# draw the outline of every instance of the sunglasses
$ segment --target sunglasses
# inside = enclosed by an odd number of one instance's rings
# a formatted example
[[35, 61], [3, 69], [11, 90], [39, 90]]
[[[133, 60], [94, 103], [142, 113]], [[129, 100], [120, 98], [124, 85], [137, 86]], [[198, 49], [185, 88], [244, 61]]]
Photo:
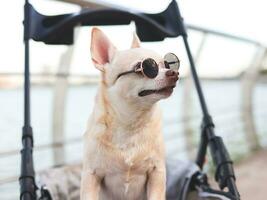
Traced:
[[[159, 67], [157, 63], [154, 59], [150, 58], [147, 58], [140, 62], [139, 62], [135, 65], [134, 66], [132, 70], [121, 73], [118, 75], [116, 80], [122, 76], [127, 74], [134, 73], [141, 73], [144, 77], [152, 79], [156, 77], [157, 76], [159, 71]], [[178, 58], [175, 54], [171, 53], [167, 53], [164, 57], [164, 62], [165, 68], [170, 69], [174, 71], [178, 72], [180, 66], [180, 62]]]

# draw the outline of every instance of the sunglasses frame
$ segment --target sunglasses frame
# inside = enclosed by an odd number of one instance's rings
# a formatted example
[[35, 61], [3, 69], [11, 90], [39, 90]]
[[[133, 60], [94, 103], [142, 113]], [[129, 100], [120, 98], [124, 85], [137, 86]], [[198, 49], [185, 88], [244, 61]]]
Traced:
[[[134, 65], [133, 69], [131, 70], [120, 73], [117, 77], [116, 80], [120, 78], [121, 76], [126, 75], [132, 73], [136, 73], [141, 72], [144, 77], [152, 79], [156, 77], [157, 75], [154, 77], [150, 77], [145, 74], [143, 66], [143, 62], [149, 59], [153, 60], [153, 63], [154, 61], [156, 65], [159, 72], [159, 66], [157, 62], [152, 58], [146, 58]], [[173, 53], [170, 54], [173, 54], [177, 59], [177, 61], [169, 62], [168, 63], [165, 59], [164, 62], [165, 68], [166, 66], [165, 62], [167, 62], [169, 66], [169, 64], [179, 63], [178, 64], [178, 69], [176, 70], [179, 70], [180, 65], [180, 61], [178, 57]], [[169, 69], [171, 69], [170, 67]], [[158, 72], [157, 73], [158, 75]]]
[[[143, 60], [134, 65], [133, 69], [125, 72], [120, 73], [117, 77], [116, 80], [120, 77], [127, 74], [133, 73], [137, 73], [141, 72], [143, 76], [151, 79], [155, 78], [157, 76], [153, 77], [150, 77], [145, 74], [143, 66], [143, 62], [149, 59], [153, 60], [153, 63], [154, 61], [158, 70], [159, 68], [159, 67], [155, 60], [151, 58], [147, 58]], [[157, 73], [158, 75], [158, 72]]]

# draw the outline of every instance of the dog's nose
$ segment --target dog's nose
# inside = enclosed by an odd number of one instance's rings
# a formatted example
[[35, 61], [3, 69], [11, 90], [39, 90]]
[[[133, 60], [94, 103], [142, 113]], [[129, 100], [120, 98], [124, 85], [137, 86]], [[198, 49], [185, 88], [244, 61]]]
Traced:
[[175, 84], [178, 79], [180, 78], [178, 76], [179, 74], [180, 73], [173, 70], [169, 69], [169, 70], [165, 72], [165, 75], [168, 80], [169, 81], [174, 84]]
[[173, 70], [169, 69], [171, 70], [166, 71], [165, 75], [168, 77], [172, 77], [180, 75], [178, 74], [180, 73]]

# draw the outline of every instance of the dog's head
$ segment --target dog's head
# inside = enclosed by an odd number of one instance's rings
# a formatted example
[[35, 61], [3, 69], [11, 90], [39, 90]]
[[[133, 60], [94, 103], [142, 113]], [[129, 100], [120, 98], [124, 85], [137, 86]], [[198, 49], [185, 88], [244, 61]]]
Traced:
[[[140, 41], [137, 35], [134, 33], [131, 49], [120, 51], [114, 46], [103, 32], [97, 28], [93, 28], [91, 39], [91, 54], [92, 60], [96, 68], [102, 72], [102, 84], [106, 89], [108, 98], [110, 98], [119, 103], [123, 100], [124, 102], [142, 107], [148, 106], [152, 105], [159, 100], [169, 97], [172, 93], [178, 79], [178, 75], [179, 73], [165, 67], [163, 57], [159, 55], [154, 51], [145, 49], [140, 47]], [[147, 58], [152, 58], [157, 62], [159, 69], [157, 76], [154, 78], [148, 78], [139, 72], [120, 75], [121, 74], [133, 70], [133, 68], [138, 63]]]

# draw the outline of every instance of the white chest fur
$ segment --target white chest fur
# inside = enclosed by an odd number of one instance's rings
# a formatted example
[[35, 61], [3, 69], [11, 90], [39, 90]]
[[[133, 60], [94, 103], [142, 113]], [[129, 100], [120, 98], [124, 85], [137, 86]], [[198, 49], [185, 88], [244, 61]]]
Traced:
[[[110, 190], [118, 191], [122, 192], [125, 196], [132, 195], [127, 193], [139, 192], [144, 188], [147, 180], [147, 174], [153, 169], [158, 158], [157, 153], [153, 150], [155, 149], [153, 144], [156, 144], [152, 140], [157, 138], [146, 138], [152, 134], [148, 134], [147, 135], [145, 131], [129, 135], [131, 133], [117, 133], [114, 135], [121, 135], [118, 137], [113, 137], [111, 142], [105, 140], [100, 142], [100, 144], [98, 140], [98, 147], [93, 148], [95, 152], [89, 154], [97, 156], [97, 163], [95, 159], [94, 164], [95, 170], [97, 175], [101, 177], [106, 188]], [[114, 185], [121, 186], [121, 189], [115, 188], [114, 189]], [[96, 155], [96, 151], [99, 154]]]

